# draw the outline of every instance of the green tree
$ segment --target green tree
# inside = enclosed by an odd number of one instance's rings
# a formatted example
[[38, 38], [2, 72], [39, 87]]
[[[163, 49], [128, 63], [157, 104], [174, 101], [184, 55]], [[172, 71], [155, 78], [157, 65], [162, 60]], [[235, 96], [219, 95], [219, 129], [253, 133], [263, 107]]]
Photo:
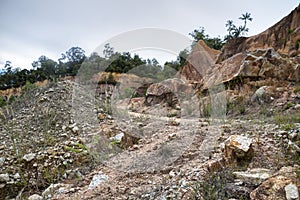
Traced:
[[70, 48], [67, 52], [66, 50], [66, 57], [68, 58], [69, 62], [78, 63], [82, 63], [86, 56], [85, 57], [85, 52], [82, 48], [78, 47], [74, 47]]
[[46, 78], [53, 80], [56, 76], [56, 69], [57, 63], [54, 61], [50, 59], [43, 55], [39, 57], [38, 60], [33, 62], [32, 65], [39, 73], [44, 74], [42, 75], [47, 77]]
[[109, 46], [111, 45], [108, 43], [104, 45], [104, 48], [103, 53], [104, 57], [108, 59], [109, 58], [114, 54], [114, 48]]
[[189, 33], [193, 38], [194, 39], [194, 43], [196, 43], [200, 40], [202, 40], [210, 47], [219, 50], [223, 47], [224, 43], [222, 39], [219, 37], [210, 37], [207, 33], [206, 35], [204, 27], [200, 27], [199, 29], [195, 29], [193, 32]]

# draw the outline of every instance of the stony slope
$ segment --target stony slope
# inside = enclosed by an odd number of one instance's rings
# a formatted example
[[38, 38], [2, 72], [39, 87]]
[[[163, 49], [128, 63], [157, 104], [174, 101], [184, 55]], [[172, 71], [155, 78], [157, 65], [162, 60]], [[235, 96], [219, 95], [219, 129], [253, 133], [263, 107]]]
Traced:
[[[292, 46], [299, 36], [299, 6], [287, 17], [263, 33], [249, 38], [241, 38], [231, 42], [225, 46], [216, 62], [218, 52], [211, 50], [203, 43], [191, 55], [192, 61], [181, 70], [182, 80], [176, 78], [151, 85], [147, 90], [145, 97], [133, 98], [120, 97], [114, 100], [114, 93], [119, 91], [112, 85], [100, 85], [95, 90], [96, 101], [90, 101], [88, 87], [77, 82], [65, 81], [50, 83], [46, 86], [31, 90], [16, 100], [14, 104], [1, 108], [0, 119], [0, 199], [7, 199], [88, 199], [216, 199], [299, 199], [300, 175], [300, 118], [299, 51]], [[289, 39], [282, 43], [277, 38], [288, 36]], [[130, 85], [130, 75], [125, 85]], [[136, 86], [138, 79], [132, 87]]]

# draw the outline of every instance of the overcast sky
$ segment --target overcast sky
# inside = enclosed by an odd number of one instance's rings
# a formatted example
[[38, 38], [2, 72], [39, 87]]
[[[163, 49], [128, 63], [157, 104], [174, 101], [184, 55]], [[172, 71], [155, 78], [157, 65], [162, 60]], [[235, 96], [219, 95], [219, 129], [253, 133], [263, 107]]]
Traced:
[[[249, 12], [252, 14], [253, 20], [249, 25], [249, 36], [260, 33], [287, 15], [299, 4], [299, 0], [213, 0], [206, 1], [202, 0], [148, 0], [150, 1], [142, 0], [65, 0], [0, 0], [0, 68], [7, 60], [11, 61], [13, 66], [24, 68], [30, 68], [32, 61], [36, 60], [41, 55], [45, 55], [52, 59], [57, 60], [63, 52], [74, 46], [78, 46], [84, 49], [87, 55], [94, 51], [96, 47], [113, 37], [119, 34], [136, 29], [148, 27], [153, 27], [172, 30], [186, 36], [195, 29], [201, 26], [205, 27], [207, 33], [211, 36], [224, 36], [226, 32], [225, 24], [228, 19], [232, 19], [237, 25], [241, 22], [237, 19], [242, 13]], [[160, 52], [144, 52], [143, 56], [159, 57]], [[160, 56], [159, 61], [163, 62], [166, 59], [173, 59], [172, 55]]]

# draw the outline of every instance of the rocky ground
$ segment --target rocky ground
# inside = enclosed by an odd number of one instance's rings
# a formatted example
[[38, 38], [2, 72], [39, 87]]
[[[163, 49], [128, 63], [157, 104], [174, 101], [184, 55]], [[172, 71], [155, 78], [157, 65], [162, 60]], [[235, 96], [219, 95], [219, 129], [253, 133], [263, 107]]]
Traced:
[[[51, 84], [45, 87], [35, 89], [18, 99], [12, 107], [2, 110], [1, 134], [1, 172], [0, 176], [1, 186], [1, 199], [8, 199], [12, 198], [49, 199], [212, 199], [216, 197], [223, 199], [229, 198], [244, 199], [264, 199], [264, 196], [275, 196], [282, 199], [289, 195], [297, 196], [299, 187], [300, 159], [299, 152], [300, 127], [299, 104], [292, 103], [288, 108], [282, 106], [275, 110], [277, 104], [249, 106], [244, 114], [232, 115], [222, 119], [202, 118], [182, 118], [175, 115], [157, 116], [153, 118], [144, 109], [142, 113], [134, 112], [131, 104], [129, 108], [127, 121], [114, 114], [109, 115], [101, 111], [95, 114], [99, 120], [99, 126], [91, 132], [86, 131], [84, 126], [75, 123], [72, 119], [72, 93], [73, 82], [65, 81]], [[143, 131], [143, 136], [130, 134], [130, 125], [140, 127]], [[93, 143], [89, 142], [96, 134], [107, 139], [105, 145], [99, 140]], [[250, 111], [260, 109], [261, 113], [254, 113]], [[206, 144], [215, 145], [209, 149]], [[269, 113], [272, 108], [274, 112]]]
[[228, 41], [221, 51], [212, 50], [200, 40], [194, 47], [187, 61], [174, 78], [158, 82], [132, 74], [128, 75], [118, 74], [118, 86], [101, 84], [91, 86], [89, 82], [79, 82], [86, 79], [75, 78], [76, 82], [68, 80], [50, 83], [45, 86], [25, 91], [18, 90], [20, 95], [12, 104], [0, 109], [0, 199], [7, 199], [141, 199], [211, 199], [294, 200], [299, 199], [300, 179], [300, 42], [300, 5], [289, 15], [263, 33], [247, 38], [239, 38]]

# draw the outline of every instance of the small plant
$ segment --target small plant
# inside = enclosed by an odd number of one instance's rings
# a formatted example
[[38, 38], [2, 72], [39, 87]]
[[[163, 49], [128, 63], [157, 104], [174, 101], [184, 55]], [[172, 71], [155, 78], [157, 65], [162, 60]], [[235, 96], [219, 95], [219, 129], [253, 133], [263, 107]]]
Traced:
[[294, 89], [294, 93], [296, 93], [300, 92], [300, 86], [299, 86]]
[[[213, 199], [227, 199], [235, 197], [234, 194], [231, 194], [230, 190], [227, 189], [228, 184], [234, 182], [234, 175], [233, 175], [231, 170], [223, 169], [224, 170], [218, 172], [214, 172], [209, 178], [208, 180], [204, 180], [196, 183], [192, 188], [193, 188], [193, 196], [191, 199], [197, 200], [196, 199], [210, 200]], [[250, 198], [246, 195], [244, 196], [240, 196], [239, 199], [246, 199]]]
[[203, 106], [202, 113], [203, 117], [210, 117], [211, 116], [212, 108], [211, 102], [207, 103], [204, 103]]
[[52, 130], [53, 132], [52, 128], [55, 127], [57, 115], [56, 113], [47, 107], [44, 111], [44, 127], [43, 127], [44, 147], [48, 146], [52, 146], [53, 145], [57, 142], [55, 136], [54, 138], [51, 134]]
[[37, 88], [38, 86], [35, 85], [35, 84], [28, 81], [26, 81], [26, 83], [22, 88], [22, 94], [24, 94], [30, 90]]
[[0, 96], [0, 107], [2, 107], [6, 105], [6, 101], [5, 101], [4, 97]]
[[282, 108], [285, 110], [287, 110], [293, 107], [293, 104], [291, 102], [287, 102], [287, 104]]
[[114, 146], [120, 144], [120, 141], [118, 140], [114, 140], [109, 143], [110, 146]]
[[288, 124], [299, 123], [300, 121], [300, 113], [296, 113], [288, 115], [278, 114], [274, 116], [274, 120], [275, 124], [280, 125]]
[[68, 151], [75, 153], [80, 153], [83, 151], [81, 149], [77, 149], [73, 147], [68, 146], [64, 146], [64, 148], [67, 152]]
[[292, 34], [294, 32], [292, 28], [291, 30], [289, 27], [288, 32], [288, 34]]
[[289, 124], [285, 124], [281, 127], [285, 130], [288, 131], [292, 130], [296, 127], [295, 124], [293, 124], [287, 123]]
[[78, 143], [75, 143], [75, 145], [79, 148], [83, 150], [87, 150], [86, 146], [82, 144]]

